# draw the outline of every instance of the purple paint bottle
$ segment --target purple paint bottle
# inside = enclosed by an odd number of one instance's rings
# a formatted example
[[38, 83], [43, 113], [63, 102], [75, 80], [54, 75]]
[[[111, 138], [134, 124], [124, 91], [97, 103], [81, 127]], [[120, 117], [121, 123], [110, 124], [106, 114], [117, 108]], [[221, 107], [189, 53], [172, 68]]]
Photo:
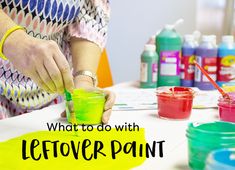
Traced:
[[181, 68], [181, 86], [190, 87], [192, 87], [194, 84], [195, 65], [193, 61], [195, 60], [195, 54], [196, 48], [198, 45], [198, 44], [195, 39], [194, 35], [190, 34], [184, 36], [184, 42], [182, 48]]
[[[204, 36], [202, 37], [202, 41], [200, 44], [196, 49], [196, 60], [199, 65], [206, 70], [210, 77], [216, 81], [217, 77], [217, 45], [216, 47], [214, 36]], [[196, 67], [195, 70], [195, 79], [194, 86], [197, 87], [202, 90], [213, 90], [214, 88], [207, 78], [202, 74], [200, 70]]]

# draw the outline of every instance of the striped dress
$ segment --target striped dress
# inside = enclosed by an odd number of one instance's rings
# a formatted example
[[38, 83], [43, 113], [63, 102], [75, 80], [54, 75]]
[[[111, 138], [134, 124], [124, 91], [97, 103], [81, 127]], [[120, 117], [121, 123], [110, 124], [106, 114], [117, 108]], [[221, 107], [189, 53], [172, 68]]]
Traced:
[[[69, 39], [72, 37], [83, 38], [98, 44], [101, 49], [105, 46], [107, 37], [107, 24], [109, 20], [109, 4], [108, 0], [0, 0], [0, 8], [17, 24], [25, 27], [28, 34], [36, 38], [56, 41], [72, 67], [69, 45]], [[0, 119], [10, 117], [27, 113], [33, 110], [42, 108], [49, 105], [59, 103], [64, 99], [56, 94], [49, 94], [41, 89], [29, 78], [18, 72], [10, 62], [0, 59]]]

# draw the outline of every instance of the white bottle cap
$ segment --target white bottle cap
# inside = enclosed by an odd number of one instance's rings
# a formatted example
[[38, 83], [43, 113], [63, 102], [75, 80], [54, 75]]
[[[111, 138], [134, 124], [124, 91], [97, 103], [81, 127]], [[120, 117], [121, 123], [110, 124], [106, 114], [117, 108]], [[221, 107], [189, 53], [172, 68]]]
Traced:
[[201, 35], [201, 32], [197, 30], [196, 29], [193, 33], [193, 35], [197, 41], [200, 37]]
[[156, 46], [152, 44], [146, 44], [144, 47], [144, 51], [156, 51]]
[[155, 38], [156, 38], [154, 34], [153, 36], [151, 36], [147, 43], [147, 44], [151, 44], [155, 45]]
[[184, 41], [186, 42], [191, 41], [195, 41], [195, 39], [194, 35], [190, 34], [186, 34], [185, 36], [184, 34]]
[[174, 29], [180, 25], [184, 22], [184, 19], [181, 18], [177, 20], [173, 25], [168, 25], [170, 24], [165, 25], [165, 27], [164, 28], [169, 30], [173, 30]]
[[217, 42], [216, 35], [210, 35], [211, 39], [211, 41], [215, 46]]
[[233, 44], [234, 42], [234, 37], [231, 35], [226, 35], [222, 37], [222, 42], [227, 43], [228, 43], [231, 44], [229, 43]]
[[167, 24], [166, 26], [165, 24], [165, 29], [169, 30], [173, 30], [174, 29], [174, 25], [171, 25]]
[[211, 36], [207, 35], [203, 35], [202, 37], [202, 41], [205, 42], [211, 42], [212, 39]]
[[163, 30], [157, 30], [156, 34], [155, 32], [155, 37], [159, 35], [159, 33]]

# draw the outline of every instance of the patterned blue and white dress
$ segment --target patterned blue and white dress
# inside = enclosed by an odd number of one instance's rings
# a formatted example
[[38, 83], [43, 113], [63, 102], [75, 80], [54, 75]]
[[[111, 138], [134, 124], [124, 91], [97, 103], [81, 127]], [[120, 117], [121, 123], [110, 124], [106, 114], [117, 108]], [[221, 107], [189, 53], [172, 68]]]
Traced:
[[[69, 46], [69, 41], [70, 37], [84, 38], [97, 44], [102, 48], [105, 46], [107, 37], [107, 24], [109, 20], [109, 14], [110, 12], [108, 0], [0, 0], [0, 8], [17, 24], [26, 28], [28, 34], [36, 38], [56, 41], [61, 48], [61, 49], [71, 65], [71, 60]], [[49, 94], [38, 87], [30, 78], [25, 76], [18, 72], [10, 62], [0, 59], [0, 119], [22, 114], [47, 106], [51, 104], [58, 103], [62, 101], [61, 97], [55, 94]]]

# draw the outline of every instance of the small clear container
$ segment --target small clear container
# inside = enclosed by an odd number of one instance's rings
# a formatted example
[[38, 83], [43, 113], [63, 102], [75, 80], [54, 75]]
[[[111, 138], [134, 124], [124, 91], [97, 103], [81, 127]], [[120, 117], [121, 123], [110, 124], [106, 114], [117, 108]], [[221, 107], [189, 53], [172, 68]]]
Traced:
[[187, 132], [188, 144], [188, 157], [189, 165], [192, 170], [202, 170], [204, 169], [206, 164], [206, 160], [209, 154], [213, 151], [217, 149], [234, 148], [235, 148], [235, 124], [230, 122], [226, 122], [218, 121], [219, 122], [197, 123], [190, 123], [188, 126]]
[[219, 98], [219, 103], [218, 103], [220, 119], [224, 121], [232, 122], [235, 123], [235, 92], [231, 93], [228, 93], [231, 99], [227, 99], [222, 97]]
[[74, 89], [73, 93], [71, 94], [68, 92], [65, 93], [66, 97], [66, 114], [68, 122], [72, 123], [71, 120], [72, 114], [75, 114], [76, 122], [78, 124], [101, 124], [102, 122], [102, 117], [104, 109], [105, 99], [105, 94], [101, 91], [98, 90], [94, 91], [89, 91], [82, 89]]
[[172, 119], [178, 119], [178, 120], [182, 119], [186, 119], [190, 117], [192, 109], [194, 95], [194, 91], [190, 88], [186, 87], [161, 87], [157, 89], [157, 97], [158, 109], [158, 113], [159, 117], [163, 118]]

